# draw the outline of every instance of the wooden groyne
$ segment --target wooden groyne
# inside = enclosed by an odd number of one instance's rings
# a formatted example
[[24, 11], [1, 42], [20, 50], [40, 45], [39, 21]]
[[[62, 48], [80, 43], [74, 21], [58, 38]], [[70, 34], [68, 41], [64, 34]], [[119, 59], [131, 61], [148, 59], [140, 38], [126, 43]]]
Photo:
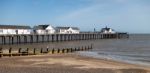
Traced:
[[66, 53], [70, 53], [78, 51], [87, 51], [93, 48], [93, 44], [85, 46], [80, 46], [72, 48], [43, 48], [39, 49], [35, 48], [19, 48], [16, 50], [17, 49], [13, 50], [14, 49], [10, 47], [10, 48], [6, 50], [5, 48], [3, 49], [4, 48], [0, 48], [0, 57], [7, 56], [11, 57], [12, 56], [23, 56], [32, 55], [36, 55], [51, 54], [57, 54]]
[[130, 36], [126, 33], [120, 33], [108, 34], [98, 33], [94, 32], [96, 33], [87, 33], [71, 34], [46, 34], [40, 35], [36, 34], [24, 35], [0, 35], [0, 45], [13, 44], [22, 44], [31, 43], [35, 43], [50, 42], [55, 42], [70, 41], [85, 40], [100, 39], [116, 39], [127, 38]]

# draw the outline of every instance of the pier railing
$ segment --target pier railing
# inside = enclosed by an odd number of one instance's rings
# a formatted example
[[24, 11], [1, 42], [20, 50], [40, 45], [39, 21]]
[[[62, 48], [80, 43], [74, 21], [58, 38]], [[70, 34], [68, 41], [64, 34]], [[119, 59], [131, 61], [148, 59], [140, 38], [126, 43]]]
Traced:
[[16, 50], [17, 49], [13, 50], [14, 49], [10, 47], [9, 49], [5, 50], [4, 48], [0, 48], [0, 57], [9, 56], [9, 57], [16, 56], [23, 56], [32, 55], [36, 55], [51, 54], [56, 54], [67, 53], [71, 53], [79, 51], [87, 51], [93, 49], [93, 44], [86, 46], [75, 47], [73, 48], [51, 48], [53, 49], [49, 48], [43, 48], [39, 49], [35, 48], [19, 48]]
[[72, 34], [40, 34], [42, 35], [37, 34], [23, 35], [0, 35], [0, 45], [13, 44], [22, 44], [31, 43], [35, 43], [50, 42], [58, 42], [67, 41], [71, 41], [86, 40], [101, 39], [116, 39], [127, 38], [130, 36], [126, 33], [112, 33], [106, 34], [95, 32], [96, 33], [88, 32], [90, 33], [86, 33]]

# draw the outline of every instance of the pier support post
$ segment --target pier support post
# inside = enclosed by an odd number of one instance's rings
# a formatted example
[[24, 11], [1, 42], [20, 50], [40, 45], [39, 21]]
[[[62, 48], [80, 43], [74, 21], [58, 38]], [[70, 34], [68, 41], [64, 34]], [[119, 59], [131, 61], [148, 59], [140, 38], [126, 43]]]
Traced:
[[14, 44], [14, 36], [12, 36], [12, 44]]
[[39, 35], [36, 35], [36, 43], [38, 43], [39, 39]]
[[42, 42], [44, 42], [44, 35], [40, 35], [42, 36]]
[[33, 35], [30, 35], [30, 43], [33, 43]]
[[54, 42], [54, 35], [52, 33], [51, 38], [52, 36], [52, 42]]
[[11, 44], [11, 36], [7, 36], [9, 37], [8, 44]]
[[56, 35], [56, 42], [60, 42], [58, 40], [59, 35], [57, 33]]
[[3, 36], [3, 43], [5, 46], [6, 42], [6, 36]]
[[49, 33], [47, 36], [47, 42], [49, 42]]

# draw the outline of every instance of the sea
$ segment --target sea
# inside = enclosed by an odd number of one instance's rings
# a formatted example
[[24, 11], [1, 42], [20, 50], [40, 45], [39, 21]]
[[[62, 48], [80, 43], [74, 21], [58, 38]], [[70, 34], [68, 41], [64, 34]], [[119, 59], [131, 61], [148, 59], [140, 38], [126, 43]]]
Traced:
[[95, 45], [94, 49], [92, 51], [86, 52], [78, 52], [78, 54], [91, 57], [103, 59], [112, 60], [122, 62], [133, 64], [141, 65], [150, 67], [150, 34], [131, 34], [129, 39], [106, 39], [97, 41], [94, 43]]
[[55, 49], [60, 48], [75, 48], [82, 47], [93, 44], [93, 49], [89, 51], [76, 52], [76, 54], [83, 55], [85, 56], [97, 58], [104, 59], [112, 60], [117, 61], [124, 62], [128, 63], [141, 65], [148, 66], [150, 67], [150, 34], [130, 34], [129, 38], [117, 39], [105, 39], [87, 40], [74, 41], [56, 42], [52, 42], [40, 43], [36, 43], [32, 44], [32, 43], [27, 44], [5, 45], [0, 45], [0, 47], [1, 47], [6, 50], [10, 48], [10, 47], [14, 50], [18, 50], [20, 48], [24, 49], [29, 48], [29, 49], [38, 48], [36, 49], [45, 48]]

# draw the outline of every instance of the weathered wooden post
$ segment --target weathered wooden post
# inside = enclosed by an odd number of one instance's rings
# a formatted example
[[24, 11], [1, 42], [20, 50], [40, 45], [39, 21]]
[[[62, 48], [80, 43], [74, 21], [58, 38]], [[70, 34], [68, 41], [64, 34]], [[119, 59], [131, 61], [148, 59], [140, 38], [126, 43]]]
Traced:
[[3, 37], [4, 41], [4, 46], [6, 43], [6, 36]]
[[44, 42], [44, 35], [40, 35], [42, 36], [42, 42]]
[[15, 43], [19, 44], [18, 41], [18, 35], [16, 35], [17, 39], [17, 42]]
[[33, 53], [35, 56], [36, 54], [36, 48], [34, 48]]
[[49, 34], [47, 34], [47, 42], [49, 42]]
[[90, 48], [89, 44], [87, 49], [89, 50]]
[[9, 37], [8, 42], [8, 44], [11, 44], [10, 40], [11, 42], [11, 36], [7, 36]]
[[0, 57], [4, 56], [3, 55], [2, 46], [0, 49]]
[[42, 54], [43, 53], [43, 49], [42, 47], [40, 53]]
[[58, 47], [57, 53], [60, 53], [60, 49]]
[[74, 50], [75, 51], [77, 51], [76, 46]]
[[52, 42], [54, 42], [54, 35], [52, 33], [51, 38], [52, 36]]
[[56, 34], [56, 42], [60, 41], [58, 39], [58, 36], [60, 35]]
[[12, 55], [12, 48], [10, 46], [9, 51], [9, 57], [13, 56]]
[[14, 36], [12, 36], [12, 44], [14, 44]]
[[29, 48], [27, 48], [27, 55], [29, 55]]
[[55, 51], [53, 47], [52, 52], [53, 55]]
[[19, 48], [18, 52], [19, 54], [20, 57], [22, 55], [21, 50], [23, 48]]
[[66, 40], [70, 41], [70, 34], [68, 34], [68, 39]]
[[65, 53], [65, 51], [66, 50], [62, 49], [62, 53]]
[[67, 41], [67, 34], [64, 34], [64, 41]]
[[82, 47], [84, 46], [82, 46], [81, 50], [84, 51], [84, 49], [87, 49]]
[[60, 41], [62, 41], [62, 34], [58, 34], [60, 35]]
[[68, 47], [66, 50], [67, 50], [66, 53], [70, 52], [69, 51]]
[[36, 43], [38, 43], [39, 39], [39, 35], [36, 35]]
[[30, 43], [33, 43], [33, 35], [30, 35]]
[[78, 47], [78, 51], [80, 51], [80, 49], [82, 48]]
[[47, 46], [46, 52], [48, 53], [49, 52], [49, 48]]

